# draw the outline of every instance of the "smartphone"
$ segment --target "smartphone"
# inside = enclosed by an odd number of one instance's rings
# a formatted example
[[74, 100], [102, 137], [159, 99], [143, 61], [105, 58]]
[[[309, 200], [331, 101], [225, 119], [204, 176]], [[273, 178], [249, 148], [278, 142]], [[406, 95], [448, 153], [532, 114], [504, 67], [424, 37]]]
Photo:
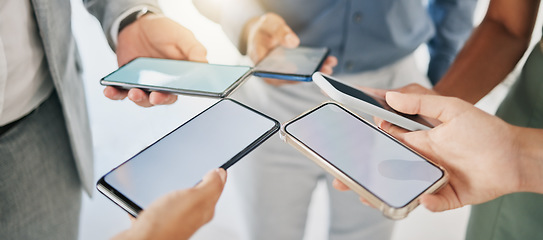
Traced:
[[378, 117], [391, 123], [411, 131], [422, 130], [427, 130], [435, 127], [419, 115], [412, 115], [401, 113], [396, 111], [387, 104], [385, 99], [376, 95], [348, 85], [330, 76], [317, 72], [312, 77], [315, 84], [319, 86], [323, 92], [327, 94], [332, 99], [349, 107], [352, 107], [365, 113]]
[[320, 69], [322, 65], [329, 53], [329, 49], [324, 47], [320, 48], [305, 47], [289, 48], [281, 47], [281, 46], [274, 49], [262, 60], [254, 67], [253, 75], [260, 77], [296, 81], [311, 81], [311, 75]]
[[101, 84], [107, 86], [114, 86], [128, 89], [133, 88], [140, 88], [147, 91], [161, 91], [173, 93], [210, 97], [222, 98], [226, 97], [242, 84], [252, 72], [252, 68], [248, 66], [236, 66], [222, 65], [176, 60], [149, 58], [137, 58], [101, 79]]
[[326, 102], [282, 125], [281, 130], [282, 139], [303, 153], [321, 167], [348, 186], [355, 192], [370, 202], [373, 206], [382, 211], [385, 216], [392, 219], [402, 219], [419, 204], [418, 199], [421, 194], [435, 192], [447, 183], [448, 176], [445, 170], [400, 142], [393, 137], [339, 104], [334, 102]]
[[97, 184], [97, 189], [107, 197], [130, 214], [136, 217], [141, 210], [147, 207], [158, 198], [173, 191], [194, 187], [208, 171], [217, 168], [229, 168], [279, 130], [279, 123], [273, 119], [236, 101], [227, 98], [221, 100], [190, 120], [175, 129], [102, 177]]

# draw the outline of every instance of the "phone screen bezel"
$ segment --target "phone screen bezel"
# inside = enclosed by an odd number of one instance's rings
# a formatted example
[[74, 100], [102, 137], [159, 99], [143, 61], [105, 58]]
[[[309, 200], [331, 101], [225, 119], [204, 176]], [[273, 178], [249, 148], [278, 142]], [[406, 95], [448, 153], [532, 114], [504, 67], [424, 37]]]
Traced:
[[[407, 206], [417, 199], [422, 194], [446, 177], [446, 174], [443, 169], [436, 164], [429, 160], [421, 154], [410, 148], [398, 140], [382, 130], [338, 104], [333, 102], [327, 102], [303, 114], [289, 122], [283, 127], [284, 132], [315, 154], [319, 156], [319, 158], [325, 161], [336, 170], [342, 173], [342, 175], [348, 178], [355, 183], [361, 187], [366, 191], [375, 197], [389, 206], [399, 209]], [[290, 125], [293, 124], [301, 119], [328, 105], [333, 105], [337, 107], [346, 113], [353, 117], [362, 122], [367, 126], [376, 131], [400, 145], [402, 147], [413, 153], [425, 161], [429, 163], [440, 171], [441, 175], [437, 180], [430, 184], [424, 190], [419, 193], [405, 204], [401, 206], [396, 206], [391, 204], [378, 196], [371, 191], [362, 184], [353, 178], [344, 171], [336, 166], [336, 165], [324, 157], [318, 152], [314, 149], [306, 144], [294, 135], [288, 130]]]

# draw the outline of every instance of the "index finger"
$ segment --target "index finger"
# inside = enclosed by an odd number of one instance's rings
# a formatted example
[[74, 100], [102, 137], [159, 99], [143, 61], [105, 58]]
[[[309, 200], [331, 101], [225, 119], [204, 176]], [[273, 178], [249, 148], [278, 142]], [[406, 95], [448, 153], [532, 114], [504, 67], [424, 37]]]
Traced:
[[474, 105], [472, 105], [457, 98], [431, 95], [411, 94], [407, 94], [390, 91], [386, 93], [386, 100], [389, 105], [397, 111], [409, 114], [418, 114], [439, 120], [446, 123]]

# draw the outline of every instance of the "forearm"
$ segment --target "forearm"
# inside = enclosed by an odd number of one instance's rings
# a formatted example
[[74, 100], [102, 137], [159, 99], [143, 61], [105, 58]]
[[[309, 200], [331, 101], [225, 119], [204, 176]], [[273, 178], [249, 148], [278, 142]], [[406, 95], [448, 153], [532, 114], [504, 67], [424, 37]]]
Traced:
[[428, 6], [428, 11], [433, 23], [435, 27], [435, 36], [427, 43], [430, 54], [430, 61], [428, 71], [428, 76], [434, 85], [441, 79], [452, 63], [457, 54], [471, 34], [473, 30], [473, 17], [475, 8], [477, 4], [477, 0], [430, 0]]
[[457, 56], [455, 61], [439, 83], [435, 86], [434, 90], [443, 95], [458, 97], [472, 103], [476, 103], [489, 92], [507, 76], [514, 68], [521, 57], [522, 57], [528, 46], [530, 38], [525, 36], [517, 36], [510, 34], [503, 25], [493, 20], [485, 19], [478, 28], [476, 28], [471, 38], [467, 41], [465, 46]]
[[515, 140], [518, 144], [518, 159], [521, 163], [521, 171], [520, 175], [521, 179], [519, 189], [519, 191], [534, 192], [543, 194], [543, 129], [524, 128], [516, 127], [517, 133]]

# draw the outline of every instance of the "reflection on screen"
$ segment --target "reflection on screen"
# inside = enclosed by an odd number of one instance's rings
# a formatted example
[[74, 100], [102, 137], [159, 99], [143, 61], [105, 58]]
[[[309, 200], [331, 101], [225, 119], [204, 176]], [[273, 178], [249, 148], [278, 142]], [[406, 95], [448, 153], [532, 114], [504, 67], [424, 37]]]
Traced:
[[103, 79], [107, 81], [150, 86], [157, 86], [175, 89], [184, 89], [216, 93], [221, 93], [238, 80], [251, 69], [246, 66], [234, 66], [218, 65], [185, 61], [164, 59], [144, 58], [139, 58], [122, 67], [118, 70]]
[[223, 100], [215, 105], [149, 147], [107, 175], [104, 180], [114, 188], [143, 209], [159, 197], [173, 191], [183, 189], [194, 186], [208, 171], [220, 167], [276, 126], [276, 122], [229, 100]]
[[304, 144], [382, 200], [393, 207], [402, 207], [410, 202], [443, 176], [442, 171], [414, 153], [334, 104], [327, 104], [286, 126], [286, 131]]
[[255, 68], [257, 71], [279, 73], [299, 75], [310, 75], [317, 70], [318, 67], [327, 51], [327, 48], [314, 48], [300, 47], [292, 49], [281, 47], [275, 49], [258, 64]]

